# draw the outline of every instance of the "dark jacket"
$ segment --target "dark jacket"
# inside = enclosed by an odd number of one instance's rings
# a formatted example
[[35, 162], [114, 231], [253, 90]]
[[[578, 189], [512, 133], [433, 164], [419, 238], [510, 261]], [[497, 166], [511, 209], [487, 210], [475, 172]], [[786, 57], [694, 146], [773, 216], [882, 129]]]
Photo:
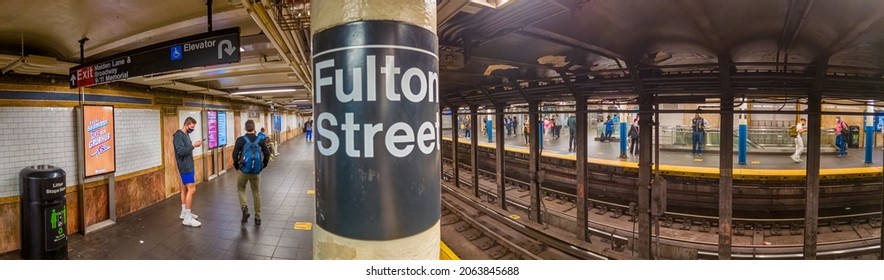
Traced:
[[[242, 155], [244, 146], [246, 144], [246, 140], [242, 137], [249, 137], [249, 140], [253, 142], [258, 140], [258, 136], [254, 134], [247, 134], [236, 139], [234, 150], [232, 154], [234, 168], [240, 171], [239, 160]], [[270, 156], [270, 152], [263, 138], [258, 143], [261, 148], [263, 156], [262, 158], [263, 162], [262, 170], [268, 166]]]
[[180, 174], [184, 174], [194, 172], [193, 155], [193, 151], [194, 149], [193, 144], [189, 136], [180, 129], [173, 134], [173, 145], [178, 169]]
[[576, 132], [577, 129], [576, 118], [575, 116], [570, 116], [567, 120], [567, 125], [569, 128], [571, 132]]
[[628, 137], [629, 137], [632, 139], [639, 139], [639, 126], [637, 125], [632, 125], [628, 133]]

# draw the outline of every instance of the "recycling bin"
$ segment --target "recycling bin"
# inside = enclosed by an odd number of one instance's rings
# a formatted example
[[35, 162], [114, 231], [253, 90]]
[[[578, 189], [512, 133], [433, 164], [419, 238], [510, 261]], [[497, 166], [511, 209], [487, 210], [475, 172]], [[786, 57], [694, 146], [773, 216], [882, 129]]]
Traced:
[[21, 248], [21, 258], [28, 260], [55, 260], [68, 258], [67, 233], [66, 191], [65, 172], [60, 168], [50, 165], [37, 165], [27, 167], [21, 170], [19, 175], [21, 206], [20, 210], [21, 224], [20, 230]]
[[850, 134], [850, 139], [847, 140], [847, 144], [848, 148], [859, 148], [860, 138], [860, 126], [854, 126], [856, 125], [852, 126], [849, 126]]

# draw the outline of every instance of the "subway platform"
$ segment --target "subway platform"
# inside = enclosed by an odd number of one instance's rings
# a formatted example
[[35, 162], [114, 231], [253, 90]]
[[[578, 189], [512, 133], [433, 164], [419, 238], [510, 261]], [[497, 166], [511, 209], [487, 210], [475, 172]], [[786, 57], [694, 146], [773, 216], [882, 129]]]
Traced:
[[[192, 209], [198, 216], [203, 225], [198, 228], [183, 226], [178, 216], [180, 212], [180, 196], [176, 194], [159, 203], [122, 218], [115, 225], [87, 235], [74, 234], [70, 236], [68, 247], [70, 260], [229, 260], [312, 259], [312, 233], [310, 229], [314, 220], [314, 195], [313, 154], [312, 145], [299, 138], [280, 145], [280, 156], [271, 162], [261, 174], [262, 222], [260, 226], [255, 225], [253, 211], [248, 223], [242, 224], [236, 188], [238, 171], [231, 169], [213, 180], [198, 185]], [[17, 251], [0, 257], [5, 260], [20, 259]], [[249, 207], [253, 206], [249, 190]]]
[[[849, 148], [847, 154], [839, 159], [833, 147], [824, 149], [821, 155], [821, 169], [838, 169], [872, 167], [881, 168], [884, 152], [878, 147], [872, 149], [872, 163], [865, 163], [865, 148]], [[796, 163], [790, 157], [792, 153], [748, 153], [745, 165], [739, 165], [735, 147], [734, 162], [734, 168], [776, 170], [806, 170], [806, 162]], [[666, 149], [661, 149], [660, 164], [689, 167], [700, 167], [715, 168], [719, 167], [719, 156], [717, 148], [713, 151], [706, 149], [702, 157], [693, 157], [690, 153], [690, 146], [685, 151]], [[616, 139], [609, 142], [600, 142], [588, 136], [588, 158], [592, 159], [615, 160], [626, 162], [638, 162], [638, 157], [628, 153], [628, 145], [625, 159], [620, 159], [620, 142]], [[559, 138], [550, 138], [544, 135], [543, 148], [543, 153], [569, 156], [575, 156], [574, 152], [568, 152], [568, 142], [569, 136], [567, 130], [563, 128]], [[526, 153], [528, 148], [523, 134], [516, 135], [505, 135], [504, 139], [506, 147], [521, 149]], [[488, 136], [479, 133], [478, 143], [480, 146], [487, 145], [490, 149], [495, 147], [496, 135], [489, 143]], [[469, 144], [470, 140], [461, 132], [458, 139], [460, 143]], [[442, 134], [443, 138], [451, 140], [451, 129], [445, 129]], [[807, 160], [807, 148], [801, 158]]]

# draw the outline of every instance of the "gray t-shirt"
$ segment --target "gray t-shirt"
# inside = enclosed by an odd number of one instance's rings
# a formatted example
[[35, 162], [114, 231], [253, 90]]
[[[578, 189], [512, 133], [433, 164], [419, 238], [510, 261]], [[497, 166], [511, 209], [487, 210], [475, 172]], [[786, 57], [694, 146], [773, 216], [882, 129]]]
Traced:
[[193, 156], [193, 152], [194, 148], [191, 140], [189, 136], [181, 130], [177, 130], [173, 136], [173, 144], [176, 160], [177, 166], [180, 174], [184, 174], [194, 172]]

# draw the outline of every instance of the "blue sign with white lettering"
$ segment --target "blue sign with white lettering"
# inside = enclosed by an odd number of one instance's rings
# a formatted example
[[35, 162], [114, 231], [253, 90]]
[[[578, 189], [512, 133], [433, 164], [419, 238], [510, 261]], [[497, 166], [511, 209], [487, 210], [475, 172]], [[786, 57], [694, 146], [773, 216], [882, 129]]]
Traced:
[[219, 146], [222, 147], [227, 145], [227, 129], [226, 131], [227, 121], [226, 112], [222, 111], [218, 111], [218, 116], [217, 123], [218, 127], [217, 129]]
[[181, 45], [177, 45], [172, 47], [171, 46], [170, 55], [171, 60], [175, 61], [176, 60], [180, 60], [183, 56], [183, 50]]

